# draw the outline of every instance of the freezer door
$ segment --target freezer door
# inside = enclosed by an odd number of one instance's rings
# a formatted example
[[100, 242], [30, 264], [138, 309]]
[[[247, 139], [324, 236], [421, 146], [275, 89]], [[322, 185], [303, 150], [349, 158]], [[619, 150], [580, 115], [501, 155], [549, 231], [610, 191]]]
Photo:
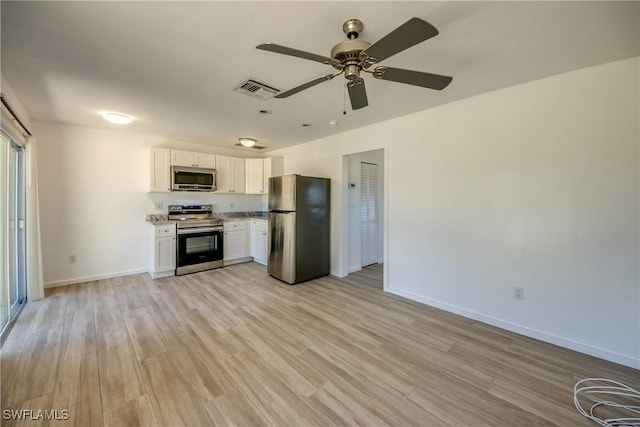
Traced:
[[297, 283], [328, 275], [330, 270], [330, 211], [329, 207], [330, 193], [330, 183], [328, 179], [308, 177], [300, 177], [297, 181], [297, 210], [296, 245], [297, 249], [296, 256], [296, 272], [295, 277]]
[[270, 211], [296, 211], [296, 175], [286, 175], [270, 178], [269, 181], [269, 190], [268, 203]]
[[295, 238], [296, 212], [290, 212], [280, 213], [274, 212], [269, 212], [269, 225], [270, 247], [267, 268], [268, 273], [277, 278], [290, 284], [295, 283], [295, 266], [296, 262], [295, 255]]

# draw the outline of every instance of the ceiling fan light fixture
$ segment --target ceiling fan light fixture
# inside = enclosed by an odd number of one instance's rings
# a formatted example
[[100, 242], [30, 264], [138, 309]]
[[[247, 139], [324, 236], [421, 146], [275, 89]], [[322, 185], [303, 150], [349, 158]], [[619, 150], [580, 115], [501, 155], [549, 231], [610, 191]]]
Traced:
[[131, 123], [134, 119], [132, 117], [126, 114], [114, 112], [108, 112], [100, 112], [99, 114], [106, 120], [112, 123], [122, 125]]
[[254, 146], [257, 142], [257, 140], [253, 138], [239, 138], [238, 140], [242, 146], [249, 148]]

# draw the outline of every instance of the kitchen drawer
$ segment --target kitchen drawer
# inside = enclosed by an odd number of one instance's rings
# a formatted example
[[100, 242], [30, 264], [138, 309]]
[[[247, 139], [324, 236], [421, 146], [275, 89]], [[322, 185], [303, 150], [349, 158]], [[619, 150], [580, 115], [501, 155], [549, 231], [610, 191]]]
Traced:
[[156, 225], [155, 228], [155, 237], [160, 237], [175, 236], [176, 234], [176, 228], [175, 224], [164, 224], [162, 225]]
[[247, 226], [246, 227], [247, 223], [246, 219], [241, 221], [224, 221], [223, 223], [224, 231], [237, 231], [246, 230]]

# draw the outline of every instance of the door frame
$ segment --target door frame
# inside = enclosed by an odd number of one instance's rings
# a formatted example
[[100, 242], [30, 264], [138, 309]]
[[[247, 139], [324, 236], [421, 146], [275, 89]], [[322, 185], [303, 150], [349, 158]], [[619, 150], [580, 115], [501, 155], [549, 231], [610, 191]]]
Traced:
[[[26, 147], [21, 141], [17, 140], [9, 130], [2, 126], [1, 133], [7, 143], [3, 168], [4, 178], [1, 185], [6, 185], [6, 193], [0, 202], [0, 206], [6, 217], [0, 227], [3, 227], [4, 242], [0, 242], [5, 249], [0, 252], [6, 267], [3, 275], [0, 279], [7, 285], [5, 290], [0, 291], [6, 292], [7, 304], [7, 325], [0, 324], [0, 338], [3, 342], [26, 304], [28, 295], [27, 288], [27, 222], [26, 218], [27, 212], [27, 168]], [[16, 293], [16, 301], [11, 301], [11, 291], [13, 286], [17, 286]], [[10, 226], [11, 211], [15, 209], [13, 231]], [[11, 247], [11, 235], [15, 232], [15, 247]], [[15, 150], [15, 165], [12, 165], [12, 154]], [[11, 273], [15, 274], [15, 283], [11, 279]], [[16, 259], [12, 261], [12, 251]], [[15, 196], [14, 205], [10, 202]], [[16, 191], [12, 197], [12, 191]], [[12, 168], [17, 165], [17, 169]]]
[[340, 214], [339, 251], [340, 254], [338, 272], [339, 277], [344, 277], [348, 275], [349, 263], [349, 166], [349, 160], [348, 156], [375, 150], [383, 150], [384, 154], [383, 175], [383, 210], [384, 214], [383, 219], [383, 290], [386, 291], [390, 288], [389, 274], [392, 267], [389, 262], [389, 245], [390, 237], [389, 226], [390, 220], [389, 215], [390, 185], [389, 170], [390, 148], [388, 144], [383, 144], [367, 145], [357, 148], [352, 148], [341, 152], [342, 166], [342, 176], [339, 195], [342, 209], [339, 210]]

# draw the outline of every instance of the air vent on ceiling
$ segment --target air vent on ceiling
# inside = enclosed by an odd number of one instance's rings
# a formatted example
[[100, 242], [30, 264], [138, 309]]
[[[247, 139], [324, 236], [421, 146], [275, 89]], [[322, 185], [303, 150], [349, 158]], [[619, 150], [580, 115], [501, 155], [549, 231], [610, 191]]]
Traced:
[[255, 80], [249, 79], [242, 83], [236, 88], [234, 90], [237, 92], [262, 99], [264, 100], [269, 99], [278, 94], [280, 90], [267, 85], [263, 83], [259, 82]]
[[236, 143], [235, 146], [236, 146], [247, 149], [255, 149], [260, 150], [265, 148], [267, 147], [255, 145], [251, 147], [246, 147], [239, 143]]

